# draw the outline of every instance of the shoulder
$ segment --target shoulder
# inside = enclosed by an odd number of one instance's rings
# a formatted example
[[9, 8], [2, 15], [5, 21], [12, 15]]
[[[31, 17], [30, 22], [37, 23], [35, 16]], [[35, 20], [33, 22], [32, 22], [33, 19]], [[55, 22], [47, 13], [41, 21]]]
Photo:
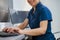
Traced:
[[43, 20], [51, 20], [52, 22], [52, 15], [50, 11], [47, 7], [44, 6], [44, 8], [43, 6], [40, 12], [40, 15]]
[[45, 6], [43, 6], [41, 10], [41, 14], [44, 15], [48, 16], [52, 16], [51, 11]]
[[45, 6], [44, 5], [41, 9], [41, 11], [47, 13], [51, 13], [51, 11]]
[[46, 6], [41, 3], [38, 5], [37, 4], [36, 10], [39, 12], [50, 13], [52, 12], [46, 7]]

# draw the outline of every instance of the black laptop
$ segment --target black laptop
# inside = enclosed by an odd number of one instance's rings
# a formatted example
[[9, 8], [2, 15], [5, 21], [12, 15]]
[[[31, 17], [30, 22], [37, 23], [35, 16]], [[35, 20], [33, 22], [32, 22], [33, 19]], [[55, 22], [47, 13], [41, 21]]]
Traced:
[[0, 32], [0, 37], [7, 37], [16, 36], [20, 35], [17, 33], [8, 33], [1, 31]]

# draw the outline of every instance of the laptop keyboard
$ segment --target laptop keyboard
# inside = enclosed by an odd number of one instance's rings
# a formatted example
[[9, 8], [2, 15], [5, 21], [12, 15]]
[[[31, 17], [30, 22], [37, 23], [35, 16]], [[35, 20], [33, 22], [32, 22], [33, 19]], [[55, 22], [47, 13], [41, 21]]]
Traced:
[[0, 37], [7, 37], [14, 36], [18, 36], [20, 34], [16, 33], [8, 33], [1, 31], [0, 32]]

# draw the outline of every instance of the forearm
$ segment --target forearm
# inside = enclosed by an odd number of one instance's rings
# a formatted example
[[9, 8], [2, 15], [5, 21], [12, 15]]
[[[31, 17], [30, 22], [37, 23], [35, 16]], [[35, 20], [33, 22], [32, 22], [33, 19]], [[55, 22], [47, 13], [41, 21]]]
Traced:
[[18, 27], [18, 28], [23, 29], [27, 26], [28, 25], [26, 25], [23, 23], [21, 23]]
[[21, 23], [18, 27], [18, 28], [23, 29], [28, 25], [28, 19], [26, 18], [23, 23]]
[[43, 31], [42, 28], [35, 28], [37, 29], [25, 30], [21, 30], [21, 34], [24, 34], [32, 36], [36, 36], [45, 34], [45, 33], [44, 29]]

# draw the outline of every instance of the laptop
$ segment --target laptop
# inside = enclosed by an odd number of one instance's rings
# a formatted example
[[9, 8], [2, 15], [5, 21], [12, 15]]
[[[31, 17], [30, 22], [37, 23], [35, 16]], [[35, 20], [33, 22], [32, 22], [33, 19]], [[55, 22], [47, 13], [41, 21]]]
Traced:
[[[10, 24], [14, 25], [12, 24], [11, 15], [10, 15], [10, 9], [8, 8], [8, 13], [5, 15], [6, 17], [2, 17], [2, 19], [0, 19], [0, 29], [2, 27], [3, 30], [4, 27], [9, 24], [7, 24], [6, 23], [10, 22]], [[10, 37], [10, 36], [18, 36], [19, 34], [18, 33], [7, 33], [7, 32], [0, 31], [0, 37]], [[6, 19], [3, 19], [6, 18]], [[7, 16], [6, 15], [7, 15]], [[5, 24], [4, 23], [5, 23]]]

